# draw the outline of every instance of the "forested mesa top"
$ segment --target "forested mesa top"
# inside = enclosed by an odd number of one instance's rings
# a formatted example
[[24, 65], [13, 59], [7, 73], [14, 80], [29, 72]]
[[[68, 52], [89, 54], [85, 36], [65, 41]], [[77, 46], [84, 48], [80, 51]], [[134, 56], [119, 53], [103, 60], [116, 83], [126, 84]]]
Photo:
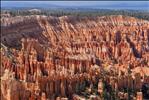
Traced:
[[53, 16], [58, 17], [65, 16], [69, 16], [86, 17], [93, 17], [102, 16], [115, 15], [119, 15], [135, 17], [141, 19], [149, 20], [149, 13], [148, 11], [140, 10], [119, 10], [103, 9], [88, 9], [90, 8], [86, 9], [80, 8], [76, 9], [72, 8], [62, 9], [44, 9], [38, 8], [40, 9], [36, 8], [38, 9], [30, 8], [25, 8], [19, 9], [15, 8], [17, 9], [11, 9], [13, 10], [7, 9], [2, 9], [1, 14], [2, 17], [10, 17], [21, 16], [36, 15], [40, 15]]

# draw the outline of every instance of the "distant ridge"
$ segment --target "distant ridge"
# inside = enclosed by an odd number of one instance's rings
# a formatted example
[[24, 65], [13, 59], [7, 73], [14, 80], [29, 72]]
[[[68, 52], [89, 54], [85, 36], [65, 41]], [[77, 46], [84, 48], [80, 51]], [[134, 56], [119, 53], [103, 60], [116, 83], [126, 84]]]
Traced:
[[149, 2], [143, 3], [135, 3], [129, 2], [131, 3], [125, 2], [120, 2], [118, 3], [114, 2], [116, 3], [107, 2], [107, 4], [104, 3], [103, 5], [102, 3], [100, 4], [101, 3], [93, 4], [91, 2], [90, 6], [89, 4], [87, 5], [83, 4], [85, 5], [77, 4], [79, 3], [72, 5], [74, 4], [69, 5], [69, 3], [62, 4], [57, 2], [57, 5], [55, 2], [55, 4], [49, 3], [51, 2], [45, 3], [47, 2], [40, 2], [42, 3], [38, 2], [9, 2], [5, 3], [4, 1], [4, 3], [2, 2], [1, 6], [2, 10], [3, 8], [7, 9], [5, 8], [9, 9], [12, 8], [10, 9], [15, 8], [83, 8], [98, 9], [126, 9], [141, 10], [148, 10], [149, 8]]

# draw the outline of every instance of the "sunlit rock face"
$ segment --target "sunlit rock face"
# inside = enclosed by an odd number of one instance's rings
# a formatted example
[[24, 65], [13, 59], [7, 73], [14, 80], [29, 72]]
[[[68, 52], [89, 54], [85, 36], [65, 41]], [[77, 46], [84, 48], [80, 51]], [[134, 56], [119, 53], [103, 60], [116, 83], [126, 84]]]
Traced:
[[[117, 93], [117, 97], [120, 98], [127, 99], [127, 94], [121, 92], [124, 88], [134, 89], [137, 95], [133, 95], [133, 97], [139, 98], [137, 92], [139, 92], [144, 84], [149, 83], [149, 21], [137, 19], [132, 17], [123, 16], [119, 15], [120, 16], [116, 16], [90, 17], [72, 17], [68, 16], [58, 17], [36, 16], [15, 17], [5, 18], [1, 19], [2, 24], [1, 49], [1, 54], [2, 58], [1, 63], [1, 96], [3, 100], [25, 100], [66, 100], [71, 99], [78, 100], [88, 98], [98, 100], [102, 99], [104, 91], [111, 93], [108, 91], [114, 90], [121, 93]], [[91, 95], [87, 97], [82, 96], [84, 92]], [[104, 88], [105, 84], [109, 85], [112, 88]], [[94, 91], [97, 95], [92, 95]], [[139, 96], [143, 96], [140, 92]]]

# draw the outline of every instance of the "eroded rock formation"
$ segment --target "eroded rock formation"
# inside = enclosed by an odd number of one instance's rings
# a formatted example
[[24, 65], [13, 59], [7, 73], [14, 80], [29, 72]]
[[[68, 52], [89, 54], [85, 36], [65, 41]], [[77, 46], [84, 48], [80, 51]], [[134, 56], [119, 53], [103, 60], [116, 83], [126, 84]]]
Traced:
[[[1, 63], [1, 86], [1, 96], [3, 100], [64, 100], [72, 99], [77, 100], [82, 97], [76, 94], [80, 94], [87, 89], [88, 93], [93, 93], [95, 85], [97, 88], [97, 96], [91, 95], [89, 99], [97, 100], [101, 99], [104, 91], [110, 92], [108, 91], [112, 90], [116, 91], [119, 98], [128, 99], [128, 94], [125, 94], [125, 92], [118, 92], [126, 88], [134, 89], [139, 92], [144, 84], [149, 82], [149, 22], [144, 20], [140, 20], [135, 18], [123, 16], [119, 15], [120, 16], [108, 16], [92, 18], [84, 17], [85, 18], [69, 17], [66, 16], [60, 17], [32, 16], [20, 17], [9, 18], [1, 19], [2, 25], [2, 43], [1, 54], [2, 58]], [[110, 86], [110, 89], [103, 87], [103, 82]], [[133, 97], [142, 98], [138, 92], [137, 95], [133, 95]]]

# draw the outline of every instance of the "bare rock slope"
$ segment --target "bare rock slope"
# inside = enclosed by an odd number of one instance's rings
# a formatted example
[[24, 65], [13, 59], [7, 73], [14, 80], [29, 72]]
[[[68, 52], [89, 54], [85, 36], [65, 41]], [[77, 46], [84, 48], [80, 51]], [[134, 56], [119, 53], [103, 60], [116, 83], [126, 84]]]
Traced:
[[[94, 99], [99, 100], [102, 98], [103, 88], [101, 84], [105, 82], [118, 92], [127, 87], [127, 88], [134, 89], [138, 92], [142, 87], [144, 83], [149, 83], [149, 21], [137, 19], [138, 18], [118, 15], [120, 16], [87, 17], [72, 17], [68, 16], [58, 17], [36, 16], [15, 17], [9, 18], [5, 18], [1, 19], [1, 26], [2, 30], [1, 37], [2, 44], [1, 45], [1, 54], [2, 58], [1, 67], [1, 96], [3, 100], [25, 100], [47, 100], [45, 99], [54, 100], [65, 100], [69, 99], [80, 100], [78, 94], [80, 94], [87, 89], [92, 91], [96, 87], [98, 93]], [[117, 95], [118, 99], [122, 97]], [[134, 97], [138, 97], [135, 93]], [[126, 96], [122, 96], [124, 100]], [[129, 76], [130, 81], [127, 80]], [[89, 94], [93, 94], [90, 91]]]

